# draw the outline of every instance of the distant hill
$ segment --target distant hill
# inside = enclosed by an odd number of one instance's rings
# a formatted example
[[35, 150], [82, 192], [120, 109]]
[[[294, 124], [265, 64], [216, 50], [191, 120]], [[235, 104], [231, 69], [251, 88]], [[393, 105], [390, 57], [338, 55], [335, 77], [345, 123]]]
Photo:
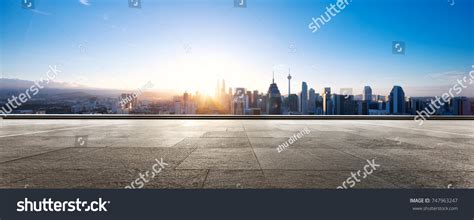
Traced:
[[[94, 96], [104, 97], [117, 98], [123, 93], [129, 93], [134, 92], [129, 90], [111, 89], [94, 88], [81, 85], [75, 83], [59, 82], [52, 81], [45, 85], [42, 84], [45, 88], [41, 90], [39, 94], [44, 95], [50, 95], [66, 97], [71, 98], [76, 98]], [[33, 81], [17, 79], [0, 78], [0, 97], [9, 94], [14, 94], [22, 92], [31, 87], [35, 82]], [[169, 99], [177, 94], [171, 91], [167, 91], [151, 90], [144, 93], [138, 98], [144, 100], [158, 100]]]
[[[31, 87], [34, 83], [33, 81], [17, 79], [1, 78], [0, 79], [0, 88], [3, 89], [25, 89]], [[78, 89], [82, 88], [83, 89], [87, 88], [86, 86], [80, 85], [79, 84], [62, 82], [50, 81], [47, 85], [41, 84], [41, 85], [46, 87], [44, 88], [53, 89], [69, 89], [74, 88]]]

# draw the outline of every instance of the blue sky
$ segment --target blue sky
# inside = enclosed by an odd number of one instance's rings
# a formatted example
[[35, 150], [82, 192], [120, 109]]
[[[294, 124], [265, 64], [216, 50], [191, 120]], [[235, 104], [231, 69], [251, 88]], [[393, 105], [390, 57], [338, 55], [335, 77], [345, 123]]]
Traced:
[[[227, 85], [264, 91], [268, 89], [273, 70], [281, 91], [287, 91], [286, 73], [290, 66], [293, 77], [292, 88], [299, 89], [303, 80], [320, 93], [323, 87], [330, 86], [335, 91], [348, 87], [359, 93], [365, 85], [371, 85], [375, 93], [386, 95], [393, 85], [400, 85], [405, 88], [407, 95], [439, 95], [474, 68], [474, 59], [474, 0], [454, 0], [454, 5], [444, 0], [354, 0], [343, 10], [313, 34], [308, 27], [312, 17], [318, 17], [326, 11], [325, 7], [336, 2], [327, 0], [315, 1], [291, 0], [247, 0], [247, 8], [233, 8], [233, 0], [189, 0], [185, 1], [169, 0], [142, 0], [142, 9], [130, 9], [126, 0], [82, 0], [35, 0], [35, 10], [22, 9], [19, 0], [1, 0], [1, 68], [3, 77], [36, 80], [43, 76], [48, 69], [48, 65], [57, 64], [63, 72], [58, 75], [58, 80], [83, 84], [95, 87], [132, 89], [141, 87], [149, 81], [153, 82], [156, 89], [175, 89], [180, 92], [198, 90], [209, 93], [214, 92], [217, 79], [226, 79]], [[404, 41], [406, 45], [406, 55], [392, 55], [392, 41]]]

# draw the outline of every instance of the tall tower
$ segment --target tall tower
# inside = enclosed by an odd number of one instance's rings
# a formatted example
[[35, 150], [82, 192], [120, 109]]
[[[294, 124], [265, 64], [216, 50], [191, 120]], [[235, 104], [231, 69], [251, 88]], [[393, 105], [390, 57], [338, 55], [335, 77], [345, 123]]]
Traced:
[[314, 89], [312, 88], [310, 88], [309, 91], [308, 109], [308, 113], [311, 114], [315, 114], [316, 112], [316, 94]]
[[268, 90], [267, 95], [268, 100], [267, 101], [267, 110], [269, 115], [276, 115], [281, 114], [281, 95], [277, 85], [274, 81], [274, 73], [273, 75], [272, 84], [270, 84], [270, 86]]
[[389, 96], [389, 101], [388, 103], [389, 105], [387, 109], [388, 113], [398, 115], [404, 114], [406, 113], [406, 109], [405, 94], [401, 86], [393, 86]]
[[372, 90], [370, 86], [365, 86], [364, 89], [363, 100], [366, 101], [371, 102], [372, 100]]
[[218, 79], [217, 81], [216, 90], [215, 97], [217, 100], [220, 96], [220, 84]]
[[325, 87], [323, 91], [323, 114], [326, 115], [331, 115], [332, 113], [332, 109], [331, 92], [331, 88], [329, 87]]
[[289, 97], [291, 93], [290, 86], [291, 81], [292, 77], [290, 73], [290, 69], [289, 68], [289, 73], [287, 77], [288, 81], [288, 97]]
[[290, 73], [290, 69], [289, 67], [288, 77], [287, 75], [288, 83], [288, 107], [287, 105], [288, 110], [288, 114], [290, 114], [290, 105], [291, 89], [291, 81], [292, 77]]
[[222, 82], [221, 93], [220, 94], [221, 98], [224, 98], [226, 92], [225, 89], [225, 81], [223, 78]]
[[306, 82], [302, 82], [302, 88], [300, 97], [301, 101], [300, 104], [300, 112], [305, 115], [309, 114], [308, 113], [308, 97], [307, 84]]
[[232, 114], [237, 115], [243, 115], [245, 114], [246, 102], [246, 89], [244, 88], [236, 88], [235, 93], [232, 100]]

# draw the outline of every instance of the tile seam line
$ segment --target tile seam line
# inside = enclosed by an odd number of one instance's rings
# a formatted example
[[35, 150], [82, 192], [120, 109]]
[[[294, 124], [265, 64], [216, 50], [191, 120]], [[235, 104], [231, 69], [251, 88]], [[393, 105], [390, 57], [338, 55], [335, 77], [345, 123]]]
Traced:
[[0, 164], [4, 164], [16, 161], [25, 159], [34, 157], [42, 155], [56, 152], [68, 149], [74, 148], [76, 147], [66, 147], [64, 148], [63, 148], [51, 151], [41, 153], [28, 156], [24, 157], [18, 158], [11, 160], [0, 162]]
[[44, 133], [52, 132], [57, 131], [72, 130], [84, 128], [93, 127], [109, 126], [111, 125], [85, 125], [87, 126], [82, 126], [66, 128], [57, 129], [47, 130], [31, 132], [19, 134], [13, 134], [0, 136], [0, 138], [14, 137], [19, 136], [30, 135]]
[[[261, 172], [263, 173], [263, 170], [261, 166], [260, 162], [257, 157], [253, 147], [252, 143], [251, 143], [249, 138], [244, 124], [242, 122], [241, 124], [244, 130], [248, 144], [250, 145], [252, 152], [259, 166]], [[264, 177], [265, 179], [265, 174]]]
[[371, 125], [375, 126], [379, 126], [395, 128], [402, 129], [411, 130], [427, 132], [435, 132], [447, 134], [463, 136], [474, 137], [474, 135], [466, 134], [461, 134], [449, 132], [443, 131], [430, 130], [417, 128], [401, 127], [397, 126], [393, 126], [381, 124], [376, 124], [365, 122], [358, 122], [361, 124]]

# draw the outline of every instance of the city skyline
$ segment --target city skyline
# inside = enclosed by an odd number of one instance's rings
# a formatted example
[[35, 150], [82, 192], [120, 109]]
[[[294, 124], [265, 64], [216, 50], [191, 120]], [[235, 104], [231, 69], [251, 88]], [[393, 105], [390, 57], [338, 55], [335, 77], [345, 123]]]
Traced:
[[[303, 80], [301, 83], [301, 90], [292, 91], [290, 87], [286, 96], [281, 92], [275, 80], [275, 73], [272, 74], [272, 80], [266, 93], [241, 87], [234, 88], [226, 86], [225, 80], [217, 81], [214, 97], [204, 94], [194, 94], [186, 92], [182, 95], [173, 95], [170, 100], [162, 99], [156, 102], [156, 94], [148, 94], [148, 99], [142, 97], [148, 89], [154, 87], [154, 83], [149, 82], [131, 93], [124, 93], [106, 96], [95, 94], [87, 94], [86, 90], [78, 93], [73, 90], [67, 92], [63, 89], [52, 89], [56, 93], [52, 99], [46, 87], [62, 71], [50, 65], [50, 70], [46, 74], [49, 79], [32, 82], [33, 86], [24, 88], [4, 88], [0, 96], [0, 114], [65, 114], [69, 113], [80, 114], [219, 114], [248, 115], [416, 115], [415, 120], [422, 118], [421, 122], [432, 115], [471, 115], [474, 111], [474, 98], [463, 96], [462, 91], [474, 83], [474, 71], [470, 72], [469, 77], [464, 77], [443, 94], [429, 97], [416, 97], [407, 95], [401, 86], [394, 85], [388, 95], [374, 93], [370, 85], [363, 86], [363, 94], [353, 93], [353, 88], [342, 88], [338, 92], [327, 86], [319, 94]], [[289, 87], [293, 78], [289, 68], [287, 78]], [[38, 97], [36, 95], [43, 91]]]
[[[2, 15], [2, 77], [37, 81], [48, 65], [60, 64], [64, 72], [55, 79], [64, 82], [74, 82], [97, 88], [122, 89], [134, 89], [149, 81], [157, 82], [157, 88], [178, 91], [199, 91], [212, 95], [216, 79], [224, 79], [234, 88], [243, 86], [260, 90], [266, 89], [269, 72], [275, 71], [275, 80], [281, 84], [280, 89], [286, 92], [287, 86], [283, 82], [290, 66], [294, 76], [291, 87], [300, 90], [302, 80], [318, 91], [327, 86], [337, 89], [355, 87], [358, 94], [365, 85], [372, 85], [374, 92], [387, 94], [393, 85], [402, 85], [408, 94], [415, 96], [437, 95], [455, 83], [456, 78], [462, 77], [472, 70], [473, 58], [473, 15], [468, 11], [474, 4], [471, 0], [459, 0], [453, 7], [443, 2], [401, 1], [368, 2], [364, 3], [353, 2], [316, 33], [312, 33], [308, 26], [312, 19], [323, 13], [333, 1], [311, 2], [303, 1], [249, 2], [247, 8], [233, 8], [232, 1], [191, 1], [184, 4], [177, 4], [172, 1], [145, 2], [140, 9], [131, 9], [124, 3], [109, 1], [90, 1], [88, 6], [76, 1], [55, 2], [47, 1], [36, 2], [35, 10], [23, 9], [16, 0], [1, 1]], [[393, 41], [404, 41], [407, 52], [403, 55], [391, 53]], [[431, 10], [418, 10], [428, 6]], [[70, 16], [82, 18], [70, 20]], [[24, 65], [24, 60], [30, 65]]]
[[[301, 92], [292, 93], [290, 88], [286, 96], [281, 93], [274, 79], [274, 74], [267, 93], [241, 88], [229, 89], [228, 94], [225, 82], [217, 83], [213, 109], [221, 114], [246, 115], [340, 115], [414, 115], [414, 120], [421, 123], [432, 115], [471, 115], [474, 111], [474, 99], [459, 95], [463, 89], [474, 82], [474, 74], [469, 78], [464, 78], [464, 81], [460, 81], [447, 92], [435, 97], [407, 97], [402, 87], [394, 85], [388, 95], [373, 94], [371, 86], [364, 86], [364, 94], [352, 95], [352, 88], [341, 89], [339, 93], [335, 91], [331, 92], [331, 87], [325, 87], [321, 93], [316, 93], [313, 88], [308, 89], [306, 82], [302, 82]], [[182, 99], [177, 95], [173, 100], [175, 106], [174, 114], [196, 114], [196, 109], [197, 102], [202, 102], [202, 98], [198, 93], [194, 97], [185, 92]], [[183, 106], [187, 109], [192, 109], [192, 111], [180, 111]], [[289, 84], [292, 78], [289, 73], [287, 78]], [[133, 113], [133, 108], [128, 110]]]

